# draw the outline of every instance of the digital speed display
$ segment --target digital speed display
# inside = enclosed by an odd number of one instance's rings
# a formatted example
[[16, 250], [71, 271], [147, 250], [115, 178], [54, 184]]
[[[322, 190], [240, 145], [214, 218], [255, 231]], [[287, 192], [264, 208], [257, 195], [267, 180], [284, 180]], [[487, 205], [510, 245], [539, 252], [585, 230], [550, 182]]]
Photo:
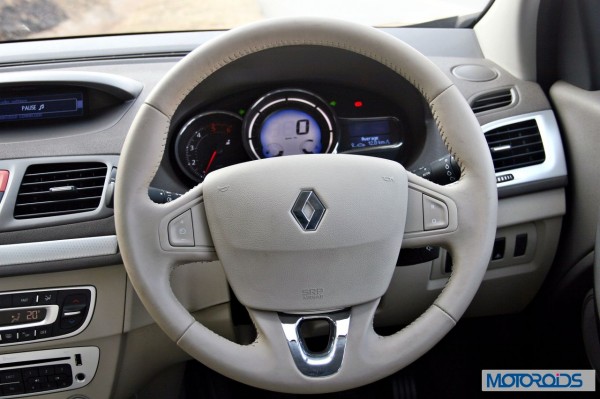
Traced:
[[336, 120], [334, 112], [326, 102], [315, 94], [299, 89], [290, 88], [271, 92], [259, 99], [248, 111], [245, 118], [242, 130], [245, 139], [243, 143], [250, 156], [255, 159], [268, 158], [292, 155], [332, 153], [337, 143], [338, 133]]
[[4, 310], [0, 311], [0, 327], [15, 325], [27, 324], [39, 322], [45, 319], [47, 312], [46, 308], [21, 308], [23, 309]]
[[300, 110], [290, 109], [283, 109], [270, 114], [263, 123], [260, 138], [262, 147], [263, 157], [268, 158], [286, 155], [321, 153], [322, 148], [321, 141], [321, 130], [316, 120], [309, 114]]
[[40, 95], [15, 96], [7, 97], [0, 97], [0, 121], [32, 120], [41, 119], [74, 117], [83, 115], [84, 109], [84, 97], [82, 92]]

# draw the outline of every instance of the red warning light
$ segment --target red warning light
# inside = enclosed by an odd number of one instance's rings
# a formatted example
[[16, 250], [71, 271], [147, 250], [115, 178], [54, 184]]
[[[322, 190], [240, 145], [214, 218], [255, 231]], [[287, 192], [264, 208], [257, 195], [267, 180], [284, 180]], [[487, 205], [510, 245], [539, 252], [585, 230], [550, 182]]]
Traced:
[[355, 101], [354, 104], [355, 108], [359, 108], [363, 106], [363, 102], [359, 100]]

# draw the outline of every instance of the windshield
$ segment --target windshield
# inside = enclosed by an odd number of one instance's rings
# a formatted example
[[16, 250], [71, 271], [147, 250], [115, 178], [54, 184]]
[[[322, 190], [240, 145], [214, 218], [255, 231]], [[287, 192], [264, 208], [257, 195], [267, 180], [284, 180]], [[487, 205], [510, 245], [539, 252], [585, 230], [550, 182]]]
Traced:
[[326, 16], [346, 19], [365, 24], [381, 27], [413, 25], [439, 21], [428, 26], [461, 26], [461, 22], [472, 20], [484, 10], [490, 0], [200, 0], [0, 0], [0, 41], [132, 33], [151, 32], [213, 30], [227, 29], [257, 20], [282, 16]]

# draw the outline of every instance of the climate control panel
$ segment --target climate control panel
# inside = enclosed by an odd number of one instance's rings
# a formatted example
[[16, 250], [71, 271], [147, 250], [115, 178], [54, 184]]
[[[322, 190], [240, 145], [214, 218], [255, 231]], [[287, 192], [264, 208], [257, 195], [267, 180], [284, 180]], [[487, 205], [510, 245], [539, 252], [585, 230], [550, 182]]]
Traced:
[[95, 288], [91, 286], [68, 287], [0, 293], [0, 346], [21, 344], [33, 341], [39, 341], [70, 337], [83, 331], [91, 319], [95, 303], [96, 293]]

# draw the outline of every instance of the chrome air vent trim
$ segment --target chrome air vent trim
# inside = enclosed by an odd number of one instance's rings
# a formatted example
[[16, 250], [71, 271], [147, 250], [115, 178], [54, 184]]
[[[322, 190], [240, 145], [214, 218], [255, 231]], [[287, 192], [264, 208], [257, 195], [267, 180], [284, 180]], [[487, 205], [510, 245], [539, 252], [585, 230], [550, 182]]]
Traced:
[[82, 162], [78, 163], [66, 162], [62, 163], [35, 164], [28, 167], [22, 179], [14, 210], [14, 219], [26, 219], [65, 215], [93, 211], [99, 207], [106, 181], [108, 177], [108, 170], [106, 164], [99, 162]]
[[493, 129], [485, 133], [485, 137], [488, 144], [496, 172], [511, 171], [520, 168], [539, 164], [544, 162], [545, 158], [545, 153], [538, 124], [535, 119], [528, 120], [507, 125]]
[[[109, 178], [105, 179], [99, 201], [99, 205], [93, 210], [64, 215], [58, 215], [43, 217], [36, 217], [28, 219], [15, 219], [14, 212], [21, 183], [28, 167], [35, 164], [94, 163], [101, 163], [107, 166], [107, 175], [118, 163], [118, 156], [112, 155], [95, 155], [93, 156], [71, 156], [17, 159], [10, 159], [0, 160], [0, 170], [9, 170], [9, 178], [6, 190], [0, 202], [0, 232], [22, 230], [32, 228], [61, 225], [105, 218], [113, 215], [113, 209], [106, 207], [106, 195]], [[57, 188], [66, 190], [69, 185], [60, 183]]]
[[[495, 121], [482, 126], [483, 133], [486, 133], [494, 129], [526, 121], [535, 120], [538, 126], [543, 145], [545, 152], [545, 159], [542, 163], [535, 165], [506, 170], [496, 173], [498, 189], [512, 186], [562, 179], [566, 182], [567, 171], [562, 142], [557, 121], [551, 109], [537, 112], [515, 116]], [[514, 178], [505, 180], [503, 177], [510, 174]]]

